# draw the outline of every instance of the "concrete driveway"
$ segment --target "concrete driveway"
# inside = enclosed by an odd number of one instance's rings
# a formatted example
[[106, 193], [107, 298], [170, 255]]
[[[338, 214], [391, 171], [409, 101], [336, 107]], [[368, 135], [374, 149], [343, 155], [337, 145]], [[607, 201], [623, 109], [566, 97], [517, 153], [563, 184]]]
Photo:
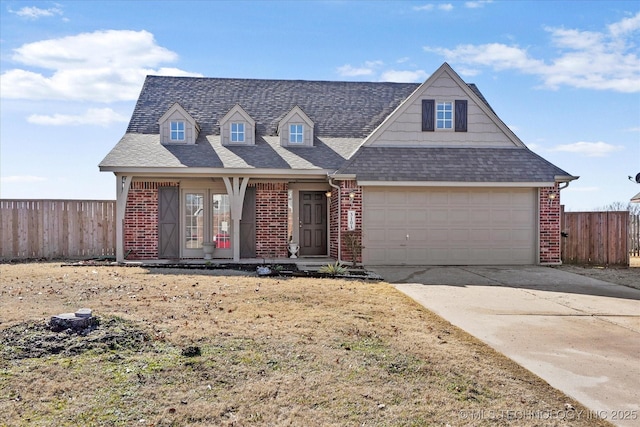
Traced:
[[640, 290], [609, 283], [546, 267], [467, 266], [463, 267], [370, 267], [387, 281], [425, 307], [478, 338], [547, 381], [552, 386], [571, 396], [602, 417], [620, 426], [640, 426]]

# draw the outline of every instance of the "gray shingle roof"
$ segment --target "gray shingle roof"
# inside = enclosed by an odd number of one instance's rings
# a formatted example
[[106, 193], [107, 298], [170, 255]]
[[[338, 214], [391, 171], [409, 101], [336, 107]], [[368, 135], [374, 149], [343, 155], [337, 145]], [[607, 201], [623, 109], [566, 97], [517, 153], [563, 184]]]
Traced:
[[[569, 176], [565, 172], [525, 148], [447, 148], [359, 147], [362, 141], [421, 85], [412, 83], [346, 82], [175, 77], [147, 76], [125, 135], [100, 164], [101, 169], [115, 171], [122, 168], [226, 168], [335, 171], [341, 174], [355, 174], [360, 181], [447, 181], [470, 182], [552, 182], [555, 176]], [[177, 102], [196, 120], [201, 130], [195, 145], [161, 145], [159, 138], [159, 120]], [[314, 147], [282, 147], [276, 137], [278, 122], [297, 104], [315, 124]], [[256, 144], [252, 146], [221, 146], [219, 121], [237, 103], [256, 121]], [[476, 86], [469, 83], [469, 88], [486, 104], [485, 99]]]
[[204, 135], [219, 135], [219, 120], [238, 103], [256, 121], [257, 135], [276, 136], [278, 122], [297, 104], [315, 122], [315, 136], [363, 138], [369, 134], [405, 99], [420, 85], [413, 83], [390, 83], [278, 80], [147, 76], [128, 127], [127, 133], [158, 134], [158, 120], [176, 101], [197, 121]]
[[554, 182], [556, 176], [571, 176], [567, 172], [555, 166], [526, 148], [468, 148], [384, 147], [361, 147], [344, 166], [339, 169], [338, 174], [356, 174], [358, 181], [418, 181], [471, 182]]
[[162, 145], [158, 134], [130, 134], [125, 135], [100, 164], [100, 168], [178, 168], [182, 167], [205, 168], [227, 168], [309, 170], [337, 170], [362, 141], [358, 138], [316, 138], [314, 147], [281, 147], [278, 137], [268, 137], [258, 138], [254, 146], [222, 146], [219, 136], [212, 135], [199, 137], [195, 145]]

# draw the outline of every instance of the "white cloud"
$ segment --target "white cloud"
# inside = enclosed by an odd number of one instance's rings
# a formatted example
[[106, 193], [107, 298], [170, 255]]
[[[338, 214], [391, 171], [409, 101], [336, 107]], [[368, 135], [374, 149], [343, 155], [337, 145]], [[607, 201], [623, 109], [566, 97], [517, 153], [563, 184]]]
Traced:
[[388, 82], [397, 82], [402, 83], [419, 82], [424, 81], [429, 76], [426, 72], [422, 70], [408, 71], [394, 70], [390, 70], [382, 73], [380, 80]]
[[0, 177], [0, 182], [5, 183], [29, 183], [42, 182], [47, 180], [47, 178], [37, 176], [27, 175], [16, 175], [10, 176]]
[[610, 154], [610, 153], [622, 150], [625, 147], [617, 146], [603, 142], [581, 142], [559, 145], [549, 151], [568, 152], [583, 155], [589, 157], [604, 157]]
[[152, 34], [146, 31], [109, 30], [82, 34], [26, 44], [14, 50], [13, 60], [26, 66], [52, 70], [52, 75], [46, 75], [27, 69], [10, 69], [1, 75], [0, 84], [0, 93], [3, 98], [44, 100], [74, 100], [104, 102], [124, 101], [136, 99], [145, 76], [149, 74], [161, 75], [202, 76], [174, 68], [154, 68], [163, 63], [175, 62], [178, 57], [176, 53], [157, 45]]
[[80, 125], [97, 125], [105, 127], [113, 123], [122, 122], [127, 122], [128, 118], [114, 111], [110, 108], [105, 108], [99, 109], [93, 108], [88, 110], [82, 115], [65, 115], [61, 114], [47, 115], [32, 115], [27, 118], [27, 121], [34, 124], [55, 126]]
[[49, 17], [59, 15], [59, 16], [63, 15], [62, 10], [57, 7], [50, 8], [46, 9], [42, 9], [34, 6], [35, 7], [24, 7], [16, 11], [9, 9], [9, 12], [28, 19], [34, 20], [38, 19], [42, 17]]
[[505, 70], [514, 70], [524, 73], [538, 76], [543, 82], [544, 88], [555, 89], [564, 86], [631, 93], [640, 92], [640, 59], [635, 41], [636, 33], [640, 28], [640, 12], [634, 16], [610, 25], [603, 32], [584, 31], [576, 29], [546, 28], [556, 52], [555, 56], [546, 60], [533, 57], [526, 49], [519, 46], [494, 43], [475, 45], [471, 44], [459, 45], [452, 49], [426, 46], [423, 50], [441, 55], [449, 62], [459, 64], [466, 67], [467, 73], [475, 68], [487, 67], [498, 71]]
[[381, 61], [377, 60], [375, 61], [366, 61], [363, 65], [359, 67], [355, 67], [349, 64], [346, 64], [337, 68], [337, 71], [339, 75], [346, 77], [368, 76], [374, 74], [375, 70], [379, 68], [385, 64]]
[[437, 6], [434, 4], [427, 4], [419, 6], [415, 6], [414, 5], [413, 10], [418, 11], [431, 11], [435, 9], [436, 8], [440, 10], [445, 11], [447, 12], [452, 10], [454, 7], [452, 4], [448, 3], [438, 3]]
[[485, 6], [483, 5], [489, 4], [493, 2], [493, 0], [478, 0], [476, 1], [469, 1], [465, 2], [465, 7], [468, 8], [481, 8]]

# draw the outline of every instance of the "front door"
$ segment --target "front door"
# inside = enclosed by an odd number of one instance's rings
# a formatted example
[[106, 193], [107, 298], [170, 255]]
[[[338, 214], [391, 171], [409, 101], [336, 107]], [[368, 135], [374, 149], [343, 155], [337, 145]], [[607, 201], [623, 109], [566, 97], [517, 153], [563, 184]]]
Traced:
[[324, 192], [312, 191], [302, 191], [299, 193], [300, 205], [300, 228], [299, 232], [300, 240], [300, 248], [299, 252], [301, 256], [327, 256], [327, 199]]

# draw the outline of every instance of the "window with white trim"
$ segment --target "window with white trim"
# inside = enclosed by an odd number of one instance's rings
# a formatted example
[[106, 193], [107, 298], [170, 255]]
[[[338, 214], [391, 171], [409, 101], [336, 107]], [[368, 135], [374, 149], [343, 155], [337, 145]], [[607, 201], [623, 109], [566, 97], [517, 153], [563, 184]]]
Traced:
[[453, 102], [436, 102], [436, 129], [453, 129]]
[[185, 121], [170, 121], [170, 141], [185, 141]]
[[302, 143], [304, 142], [303, 135], [304, 129], [304, 125], [302, 124], [291, 124], [289, 130], [289, 143]]
[[245, 124], [243, 123], [233, 122], [232, 124], [231, 122], [230, 133], [230, 141], [233, 142], [245, 142]]

